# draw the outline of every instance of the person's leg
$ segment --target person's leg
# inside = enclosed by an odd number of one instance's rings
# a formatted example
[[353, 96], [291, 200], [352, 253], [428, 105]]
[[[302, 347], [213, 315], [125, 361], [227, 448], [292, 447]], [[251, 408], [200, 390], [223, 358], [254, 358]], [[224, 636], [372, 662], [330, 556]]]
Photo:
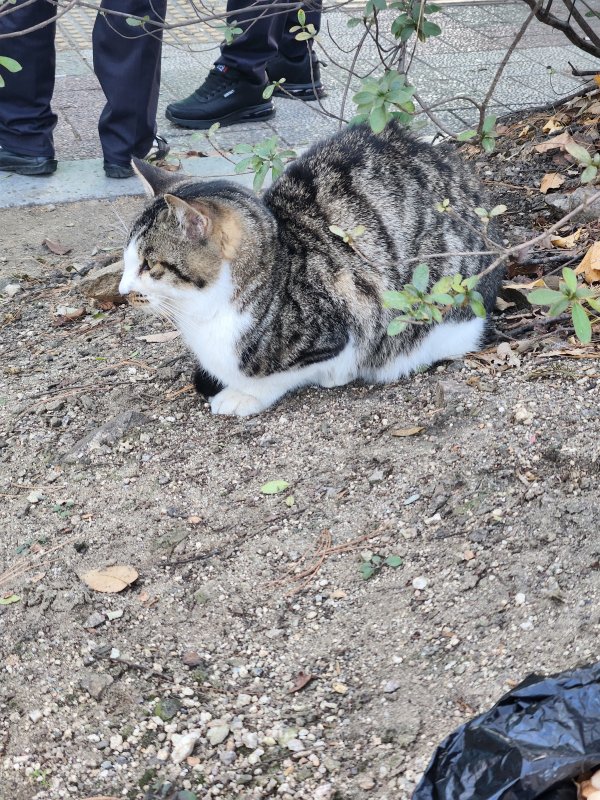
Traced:
[[266, 62], [275, 55], [285, 22], [286, 14], [274, 14], [268, 10], [256, 10], [252, 7], [260, 0], [228, 0], [227, 5], [228, 22], [242, 28], [244, 32], [230, 44], [221, 46], [221, 54], [203, 84], [191, 95], [167, 106], [166, 115], [169, 120], [183, 127], [198, 129], [209, 129], [214, 122], [223, 125], [262, 120], [271, 117], [274, 113], [273, 101], [263, 99], [263, 92], [267, 83]]
[[[267, 72], [270, 83], [285, 78], [285, 82], [279, 94], [285, 97], [291, 96], [304, 100], [313, 100], [317, 97], [324, 97], [326, 93], [321, 81], [320, 68], [320, 63], [312, 48], [312, 41], [296, 40], [297, 31], [290, 32], [291, 28], [298, 25], [298, 11], [292, 11], [286, 17], [279, 39], [278, 54], [268, 63]], [[311, 0], [303, 5], [306, 18], [306, 25], [312, 24], [317, 32], [320, 30], [322, 0]]]
[[[107, 14], [98, 14], [93, 31], [93, 46], [94, 68], [107, 100], [99, 122], [99, 133], [106, 164], [129, 167], [131, 156], [145, 157], [151, 148], [156, 131], [156, 114], [160, 82], [162, 30], [149, 24], [145, 26], [150, 33], [143, 32], [143, 28], [127, 24], [126, 17]], [[166, 0], [102, 0], [101, 9], [123, 12], [130, 16], [139, 17], [149, 16], [150, 20], [163, 22], [166, 12]]]
[[[300, 61], [306, 58], [308, 49], [306, 41], [299, 41], [295, 39], [297, 32], [290, 33], [291, 28], [298, 25], [298, 11], [293, 11], [287, 15], [279, 43], [279, 53], [289, 60], [294, 61]], [[318, 33], [320, 29], [322, 0], [313, 0], [315, 1], [305, 3], [303, 7], [306, 17], [306, 25], [312, 24]]]
[[266, 63], [277, 54], [287, 17], [286, 13], [274, 13], [268, 9], [254, 10], [256, 2], [264, 6], [263, 0], [228, 0], [227, 6], [228, 20], [230, 26], [233, 22], [245, 32], [235, 37], [231, 44], [221, 45], [221, 55], [214, 64], [237, 69], [250, 81], [262, 86], [266, 83]]
[[[42, 162], [46, 162], [46, 169], [36, 169], [32, 161], [32, 170], [26, 174], [44, 174], [55, 170], [53, 134], [57, 119], [50, 106], [54, 87], [55, 71], [55, 59], [54, 39], [56, 25], [54, 21], [44, 25], [56, 15], [56, 6], [43, 0], [33, 3], [18, 2], [14, 8], [8, 5], [0, 17], [0, 33], [5, 34], [28, 29], [37, 25], [42, 25], [38, 30], [17, 37], [0, 39], [0, 55], [13, 59], [21, 65], [21, 71], [11, 73], [0, 66], [0, 74], [6, 83], [0, 90], [0, 146], [3, 151], [10, 151], [38, 161], [38, 167], [42, 167]], [[0, 164], [0, 168], [8, 169], [10, 165], [6, 166]], [[2, 161], [6, 161], [7, 156], [5, 152]]]

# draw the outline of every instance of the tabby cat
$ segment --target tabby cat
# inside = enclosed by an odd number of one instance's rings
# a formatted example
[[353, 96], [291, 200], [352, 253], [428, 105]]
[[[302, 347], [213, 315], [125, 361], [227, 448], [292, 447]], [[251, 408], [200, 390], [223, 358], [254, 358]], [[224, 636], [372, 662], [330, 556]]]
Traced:
[[[397, 312], [382, 307], [382, 291], [403, 288], [419, 260], [427, 262], [428, 254], [486, 250], [474, 208], [487, 203], [480, 184], [455, 155], [417, 140], [393, 122], [378, 136], [364, 126], [351, 127], [313, 147], [287, 167], [284, 173], [262, 197], [226, 179], [205, 181], [170, 173], [136, 160], [135, 165], [148, 193], [155, 198], [133, 225], [125, 252], [121, 294], [133, 293], [151, 309], [172, 319], [200, 364], [196, 386], [209, 395], [212, 413], [244, 416], [262, 412], [288, 392], [304, 385], [339, 386], [358, 379], [371, 383], [391, 381], [444, 359], [458, 357], [477, 349], [485, 338], [486, 320], [474, 316], [469, 309], [454, 309], [437, 326], [410, 325], [405, 332], [392, 338], [385, 330]], [[472, 275], [483, 270], [491, 257], [453, 255], [429, 260], [431, 283], [448, 274]], [[478, 285], [488, 311], [493, 308], [500, 278], [497, 270], [484, 277]], [[333, 224], [347, 231], [361, 224], [360, 254], [329, 229]], [[436, 204], [448, 197], [456, 216], [436, 211]]]

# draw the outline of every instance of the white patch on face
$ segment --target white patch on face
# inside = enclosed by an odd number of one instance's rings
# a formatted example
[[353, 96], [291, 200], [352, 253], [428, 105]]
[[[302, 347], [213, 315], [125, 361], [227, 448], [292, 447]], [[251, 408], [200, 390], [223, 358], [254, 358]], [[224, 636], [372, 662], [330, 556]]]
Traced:
[[137, 246], [137, 239], [132, 239], [125, 249], [123, 258], [124, 262], [124, 271], [119, 286], [119, 291], [121, 295], [126, 295], [133, 291], [139, 291], [139, 270], [141, 263]]

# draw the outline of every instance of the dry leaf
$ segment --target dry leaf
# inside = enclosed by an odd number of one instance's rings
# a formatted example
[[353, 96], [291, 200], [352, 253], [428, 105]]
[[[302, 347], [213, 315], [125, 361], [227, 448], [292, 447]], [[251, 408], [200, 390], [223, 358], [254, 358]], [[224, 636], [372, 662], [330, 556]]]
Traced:
[[72, 248], [64, 245], [58, 241], [54, 241], [47, 238], [42, 242], [51, 252], [57, 255], [65, 255], [71, 252]]
[[333, 682], [332, 687], [333, 691], [340, 694], [346, 694], [348, 690], [348, 687], [344, 684], [340, 682]]
[[560, 187], [565, 182], [565, 178], [558, 173], [546, 173], [543, 177], [541, 181], [540, 187], [540, 191], [545, 194], [551, 189], [556, 189]]
[[525, 137], [531, 129], [531, 125], [526, 125], [518, 132], [518, 137], [521, 138]]
[[600, 74], [596, 75], [595, 75], [593, 79], [599, 87], [600, 85]]
[[568, 249], [573, 248], [576, 242], [580, 237], [582, 232], [581, 228], [568, 236], [564, 237], [558, 236], [551, 236], [550, 239], [551, 244], [556, 247], [562, 249]]
[[528, 290], [532, 289], [546, 286], [544, 279], [537, 279], [531, 282], [525, 283], [507, 282], [503, 284], [503, 288], [513, 289], [519, 291]]
[[587, 115], [588, 114], [596, 114], [596, 115], [600, 114], [600, 102], [596, 101], [591, 104], [586, 110]]
[[195, 525], [199, 524], [202, 520], [203, 519], [199, 516], [194, 515], [187, 517], [187, 522], [190, 524]]
[[316, 676], [310, 673], [306, 673], [301, 670], [296, 676], [293, 684], [291, 688], [289, 689], [289, 693], [294, 693], [299, 691], [306, 687]]
[[543, 153], [556, 148], [564, 147], [568, 144], [575, 142], [567, 131], [546, 141], [534, 146], [533, 149], [539, 153]]
[[408, 437], [416, 435], [422, 432], [425, 428], [421, 426], [414, 426], [416, 427], [404, 428], [392, 429], [390, 432], [392, 436], [397, 437]]
[[106, 593], [114, 593], [121, 592], [138, 579], [138, 573], [133, 567], [125, 565], [117, 565], [98, 570], [92, 570], [82, 575], [81, 578], [89, 587], [95, 591]]
[[343, 599], [347, 597], [347, 593], [343, 590], [339, 589], [335, 589], [337, 590], [332, 591], [329, 596], [332, 599]]
[[96, 796], [84, 798], [81, 800], [119, 800], [119, 798], [115, 796], [109, 796], [104, 795], [100, 796]]
[[544, 125], [542, 130], [547, 133], [551, 133], [563, 129], [564, 125], [559, 122], [555, 117], [551, 117]]
[[162, 343], [171, 341], [179, 337], [180, 335], [179, 331], [170, 331], [162, 333], [145, 335], [146, 336], [136, 337], [138, 341], [143, 341], [149, 343]]
[[575, 270], [576, 274], [583, 274], [586, 282], [590, 283], [600, 282], [600, 241], [592, 244], [593, 245], [589, 248], [581, 262]]

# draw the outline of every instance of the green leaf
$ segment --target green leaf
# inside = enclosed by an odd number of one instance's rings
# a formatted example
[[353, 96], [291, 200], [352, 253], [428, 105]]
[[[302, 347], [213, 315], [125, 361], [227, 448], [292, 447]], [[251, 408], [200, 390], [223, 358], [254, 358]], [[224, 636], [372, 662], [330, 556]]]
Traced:
[[565, 266], [562, 271], [563, 278], [569, 292], [574, 293], [576, 292], [578, 283], [577, 280], [577, 276], [573, 270]]
[[428, 264], [422, 263], [415, 268], [412, 278], [412, 284], [418, 292], [425, 292], [428, 286], [430, 274]]
[[598, 169], [596, 165], [590, 165], [585, 168], [580, 178], [581, 183], [588, 183], [595, 179]]
[[565, 145], [565, 148], [569, 154], [573, 156], [579, 163], [587, 165], [591, 164], [592, 159], [589, 153], [586, 148], [582, 146], [575, 143], [569, 143]]
[[437, 281], [431, 288], [431, 293], [440, 293], [445, 294], [451, 289], [453, 280], [453, 276], [446, 275]]
[[374, 567], [369, 563], [363, 563], [360, 567], [361, 576], [363, 580], [367, 580], [371, 578], [375, 572]]
[[248, 154], [253, 152], [253, 149], [251, 145], [243, 143], [235, 145], [234, 152], [237, 154]]
[[402, 292], [391, 290], [382, 292], [382, 299], [384, 307], [403, 311], [407, 311], [410, 307], [410, 303]]
[[9, 57], [5, 56], [0, 56], [0, 66], [2, 66], [10, 72], [15, 73], [21, 71], [22, 67], [20, 63], [13, 59]]
[[[479, 282], [479, 275], [473, 275], [464, 279], [462, 283], [464, 287], [467, 291], [472, 291]], [[481, 299], [480, 295], [475, 299]]]
[[0, 88], [5, 87], [5, 81], [1, 75], [0, 76]]
[[274, 480], [266, 483], [260, 487], [260, 491], [262, 494], [271, 495], [280, 493], [284, 491], [289, 487], [289, 483], [283, 480]]
[[274, 84], [267, 85], [264, 90], [262, 95], [263, 99], [270, 99], [272, 96], [274, 91], [277, 86], [277, 84], [272, 83]]
[[340, 226], [334, 225], [330, 225], [329, 228], [330, 232], [331, 232], [336, 236], [343, 239], [346, 237], [346, 233]]
[[592, 332], [591, 324], [587, 312], [579, 303], [575, 303], [572, 308], [571, 312], [573, 325], [578, 339], [584, 344], [591, 342]]
[[474, 130], [467, 130], [460, 133], [456, 137], [458, 141], [466, 141], [476, 136], [478, 133]]
[[353, 28], [357, 26], [361, 23], [362, 23], [362, 19], [360, 18], [356, 18], [356, 17], [348, 20], [347, 25], [348, 28]]
[[422, 32], [425, 37], [431, 37], [440, 35], [442, 32], [441, 28], [438, 25], [427, 20], [424, 20], [421, 27]]
[[0, 605], [8, 605], [19, 602], [21, 598], [17, 594], [13, 594], [5, 597], [0, 597]]
[[245, 158], [240, 161], [235, 165], [234, 171], [237, 175], [248, 170], [252, 167], [254, 160], [254, 155], [249, 157]]
[[386, 10], [387, 6], [387, 0], [373, 0], [373, 4], [376, 9], [380, 11]]
[[388, 566], [394, 568], [394, 569], [399, 567], [403, 565], [403, 560], [400, 556], [396, 555], [391, 555], [386, 558], [384, 563]]
[[429, 301], [441, 306], [452, 305], [453, 299], [449, 294], [443, 293], [431, 293], [427, 296]]
[[382, 560], [381, 556], [377, 555], [373, 555], [375, 556], [372, 556], [371, 561], [374, 565], [378, 566], [380, 565]]
[[388, 324], [387, 331], [388, 335], [393, 336], [397, 335], [405, 331], [409, 323], [401, 319], [394, 319]]
[[269, 171], [269, 163], [263, 163], [257, 171], [255, 175], [253, 183], [253, 188], [255, 192], [260, 190]]
[[587, 301], [588, 305], [595, 311], [599, 313], [600, 313], [600, 298], [588, 298]]
[[471, 299], [469, 304], [471, 309], [476, 316], [482, 318], [486, 318], [487, 314], [485, 307], [481, 301], [476, 299]]
[[566, 311], [569, 306], [571, 302], [570, 298], [563, 295], [562, 299], [551, 305], [547, 312], [549, 317], [555, 317], [561, 314]]
[[305, 12], [301, 7], [298, 11], [297, 16], [300, 26], [305, 26], [306, 22], [306, 14]]
[[497, 205], [489, 212], [489, 216], [492, 217], [498, 216], [504, 214], [507, 210], [507, 206], [502, 204], [498, 205]]
[[313, 35], [307, 31], [303, 31], [297, 34], [296, 33], [295, 39], [298, 41], [305, 41], [309, 40], [313, 38]]
[[563, 298], [562, 293], [557, 291], [546, 288], [540, 288], [532, 291], [526, 296], [530, 304], [537, 305], [551, 305], [557, 302]]
[[289, 496], [285, 498], [285, 502], [286, 506], [291, 507], [295, 506], [295, 499], [293, 495], [289, 495]]
[[142, 26], [146, 23], [150, 21], [149, 15], [145, 15], [144, 17], [140, 18], [130, 17], [126, 18], [126, 22], [131, 26]]
[[476, 207], [475, 209], [474, 207], [474, 211], [479, 217], [483, 218], [487, 218], [489, 216], [488, 212], [485, 208], [481, 207]]
[[495, 139], [490, 137], [484, 137], [481, 143], [483, 150], [487, 153], [492, 153], [495, 148]]
[[485, 117], [484, 122], [482, 128], [482, 132], [488, 134], [492, 132], [496, 123], [496, 119], [497, 119], [495, 115], [489, 115]]
[[371, 92], [367, 90], [363, 90], [354, 95], [353, 100], [356, 105], [371, 106], [376, 96], [375, 93]]
[[383, 131], [388, 120], [388, 116], [386, 110], [382, 107], [376, 107], [378, 108], [373, 108], [369, 114], [369, 123], [371, 128], [374, 133], [380, 133]]

